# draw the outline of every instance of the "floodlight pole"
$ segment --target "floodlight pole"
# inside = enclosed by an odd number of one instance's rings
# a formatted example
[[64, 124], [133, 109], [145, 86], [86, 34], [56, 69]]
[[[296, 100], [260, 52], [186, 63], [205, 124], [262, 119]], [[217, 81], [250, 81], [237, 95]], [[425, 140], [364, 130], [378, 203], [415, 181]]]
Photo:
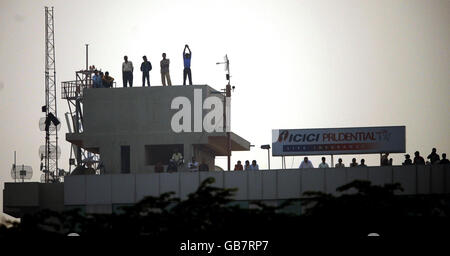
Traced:
[[270, 170], [270, 147], [271, 149], [270, 144], [266, 144], [268, 145], [261, 145], [261, 149], [267, 149], [268, 155], [268, 170]]

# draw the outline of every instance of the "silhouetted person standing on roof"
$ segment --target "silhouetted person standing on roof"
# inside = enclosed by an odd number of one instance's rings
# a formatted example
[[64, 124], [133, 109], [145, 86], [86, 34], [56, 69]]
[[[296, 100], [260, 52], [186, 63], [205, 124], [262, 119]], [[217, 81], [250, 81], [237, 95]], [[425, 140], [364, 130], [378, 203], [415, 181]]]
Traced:
[[[192, 85], [192, 76], [190, 67], [191, 63], [191, 58], [192, 54], [190, 49], [188, 45], [186, 43], [183, 53], [184, 66], [183, 77], [183, 85], [186, 85], [186, 78], [188, 75], [189, 79], [189, 85]], [[186, 52], [186, 48], [189, 52], [189, 53]]]
[[433, 164], [437, 164], [439, 162], [440, 158], [438, 154], [436, 152], [436, 148], [433, 148], [431, 154], [430, 153], [427, 157], [427, 159], [430, 159], [430, 163]]
[[338, 162], [339, 163], [335, 164], [335, 168], [344, 168], [345, 166], [344, 162], [343, 164], [341, 157], [340, 159], [339, 157]]
[[420, 153], [421, 152], [417, 151], [415, 153], [414, 162], [413, 160], [414, 165], [425, 165], [425, 161], [423, 157], [421, 155], [420, 157]]
[[123, 79], [123, 87], [127, 87], [127, 81], [129, 84], [131, 88], [133, 84], [133, 65], [131, 61], [128, 61], [128, 57], [126, 56], [124, 56], [124, 61], [122, 65]]
[[166, 79], [167, 77], [167, 82], [170, 87], [172, 85], [170, 77], [169, 68], [170, 60], [168, 59], [166, 59], [166, 53], [163, 53], [162, 56], [163, 58], [160, 63], [161, 71], [161, 77], [163, 86], [166, 86]]
[[357, 167], [358, 165], [356, 159], [357, 158], [353, 158], [352, 161], [352, 163], [350, 163], [350, 167]]
[[329, 168], [329, 166], [326, 162], [326, 158], [324, 157], [322, 157], [322, 161], [319, 165], [319, 168]]
[[389, 153], [385, 153], [385, 154], [381, 156], [381, 166], [388, 166], [389, 164], [389, 158], [388, 160]]
[[446, 153], [442, 153], [442, 158], [439, 163], [440, 164], [449, 164], [450, 162], [446, 157]]
[[147, 78], [147, 84], [150, 88], [149, 73], [152, 69], [152, 66], [150, 61], [148, 61], [146, 56], [143, 56], [143, 60], [144, 60], [142, 64], [141, 65], [140, 69], [142, 72], [142, 86], [145, 87], [145, 81]]
[[92, 78], [94, 88], [101, 88], [103, 87], [102, 82], [102, 78], [99, 72], [100, 71], [95, 70], [94, 72], [94, 76]]
[[405, 161], [401, 164], [405, 166], [406, 165], [411, 165], [413, 164], [409, 154], [406, 154], [405, 157]]
[[299, 169], [308, 168], [314, 168], [314, 167], [312, 163], [308, 158], [309, 157], [304, 157], [304, 161], [302, 161], [299, 167]]

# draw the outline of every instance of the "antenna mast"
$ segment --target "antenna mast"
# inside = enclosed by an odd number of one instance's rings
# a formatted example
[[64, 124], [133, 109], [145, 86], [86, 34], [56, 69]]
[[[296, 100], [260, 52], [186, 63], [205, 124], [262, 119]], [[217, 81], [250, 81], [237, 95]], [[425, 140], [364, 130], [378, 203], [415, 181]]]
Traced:
[[233, 87], [233, 90], [235, 86], [231, 87], [230, 82], [231, 75], [230, 74], [230, 63], [227, 55], [225, 55], [224, 60], [224, 62], [217, 62], [216, 65], [223, 64], [225, 64], [225, 71], [227, 71], [226, 75], [226, 79], [228, 82], [225, 89], [222, 89], [222, 93], [225, 97], [224, 102], [224, 131], [226, 132], [227, 138], [227, 143], [226, 147], [227, 153], [227, 170], [230, 171], [231, 169], [231, 153], [232, 151], [231, 146], [231, 142], [230, 129], [229, 124], [231, 123], [229, 119], [230, 117], [230, 113], [226, 111], [231, 111], [231, 91]]
[[59, 176], [58, 167], [58, 155], [59, 151], [58, 144], [58, 130], [55, 126], [54, 129], [49, 129], [49, 123], [52, 116], [57, 118], [56, 86], [55, 54], [54, 37], [54, 19], [53, 8], [45, 7], [45, 61], [45, 110], [43, 107], [42, 111], [46, 113], [46, 119], [47, 125], [45, 131], [45, 146], [44, 163], [45, 181], [47, 184], [51, 173], [56, 180]]

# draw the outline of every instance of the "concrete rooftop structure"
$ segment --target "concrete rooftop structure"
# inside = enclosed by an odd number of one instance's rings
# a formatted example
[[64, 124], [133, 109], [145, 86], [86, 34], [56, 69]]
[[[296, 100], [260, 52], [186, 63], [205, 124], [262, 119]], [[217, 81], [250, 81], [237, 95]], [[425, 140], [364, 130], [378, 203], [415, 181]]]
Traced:
[[[166, 167], [169, 159], [174, 149], [180, 151], [184, 157], [186, 164], [194, 155], [198, 162], [204, 161], [209, 165], [209, 169], [213, 170], [215, 165], [214, 160], [215, 156], [227, 156], [227, 136], [225, 132], [174, 132], [171, 126], [171, 119], [179, 110], [171, 108], [172, 100], [178, 97], [186, 97], [191, 103], [191, 116], [194, 117], [194, 90], [201, 90], [202, 95], [201, 104], [208, 97], [218, 97], [223, 103], [224, 97], [219, 92], [206, 85], [195, 85], [193, 86], [169, 86], [118, 88], [86, 88], [83, 92], [83, 132], [66, 134], [66, 140], [91, 152], [99, 154], [104, 165], [106, 174], [125, 173], [149, 173], [154, 172], [154, 167], [157, 162], [162, 162]], [[231, 132], [231, 151], [238, 151], [249, 150], [250, 146], [249, 142], [235, 134]], [[124, 157], [128, 160], [130, 166], [123, 168]], [[202, 110], [201, 121], [209, 111]], [[122, 152], [126, 146], [126, 153]], [[193, 127], [195, 121], [191, 121]]]

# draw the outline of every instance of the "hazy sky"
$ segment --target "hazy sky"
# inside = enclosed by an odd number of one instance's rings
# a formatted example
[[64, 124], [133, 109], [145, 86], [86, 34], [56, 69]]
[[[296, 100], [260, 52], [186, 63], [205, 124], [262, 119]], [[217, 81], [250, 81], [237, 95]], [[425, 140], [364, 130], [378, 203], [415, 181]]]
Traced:
[[[450, 72], [450, 1], [402, 1], [398, 0], [376, 1], [280, 1], [245, 1], [241, 0], [209, 1], [34, 1], [0, 0], [0, 7], [0, 142], [0, 190], [5, 182], [9, 182], [14, 149], [18, 164], [32, 165], [34, 172], [33, 181], [40, 179], [38, 149], [44, 142], [44, 133], [39, 131], [38, 122], [42, 116], [41, 107], [44, 103], [45, 23], [44, 6], [55, 6], [55, 36], [58, 95], [61, 81], [74, 80], [74, 72], [85, 67], [85, 42], [90, 44], [90, 64], [109, 72], [121, 84], [121, 65], [123, 55], [128, 55], [135, 67], [135, 85], [141, 85], [139, 67], [142, 55], [147, 55], [155, 68], [150, 74], [152, 85], [160, 85], [159, 64], [162, 52], [166, 52], [171, 62], [171, 76], [173, 84], [182, 84], [182, 51], [185, 44], [189, 44], [193, 53], [192, 72], [194, 84], [208, 84], [217, 89], [223, 88], [226, 83], [223, 68], [214, 64], [228, 54], [231, 63], [232, 83], [236, 87], [232, 99], [232, 130], [256, 146], [249, 152], [233, 154], [232, 161], [257, 159], [261, 168], [267, 168], [267, 151], [259, 148], [261, 144], [271, 143], [271, 129], [287, 128], [313, 128], [406, 125], [406, 149], [410, 154], [419, 149], [424, 157], [435, 147], [441, 152], [450, 153], [449, 116]], [[63, 121], [60, 137], [62, 152], [59, 166], [67, 170], [70, 149], [64, 134], [67, 130], [63, 116], [68, 110], [66, 101], [58, 98], [58, 115]], [[378, 165], [378, 155], [363, 155], [368, 165]], [[287, 167], [298, 167], [302, 157], [287, 158]], [[281, 167], [280, 158], [272, 158], [271, 167]], [[394, 165], [402, 162], [403, 154], [395, 154]], [[226, 158], [217, 158], [217, 164], [226, 168]], [[312, 157], [313, 165], [318, 166], [319, 157]], [[344, 156], [344, 162], [348, 165], [352, 156]], [[1, 211], [4, 197], [0, 197]]]

